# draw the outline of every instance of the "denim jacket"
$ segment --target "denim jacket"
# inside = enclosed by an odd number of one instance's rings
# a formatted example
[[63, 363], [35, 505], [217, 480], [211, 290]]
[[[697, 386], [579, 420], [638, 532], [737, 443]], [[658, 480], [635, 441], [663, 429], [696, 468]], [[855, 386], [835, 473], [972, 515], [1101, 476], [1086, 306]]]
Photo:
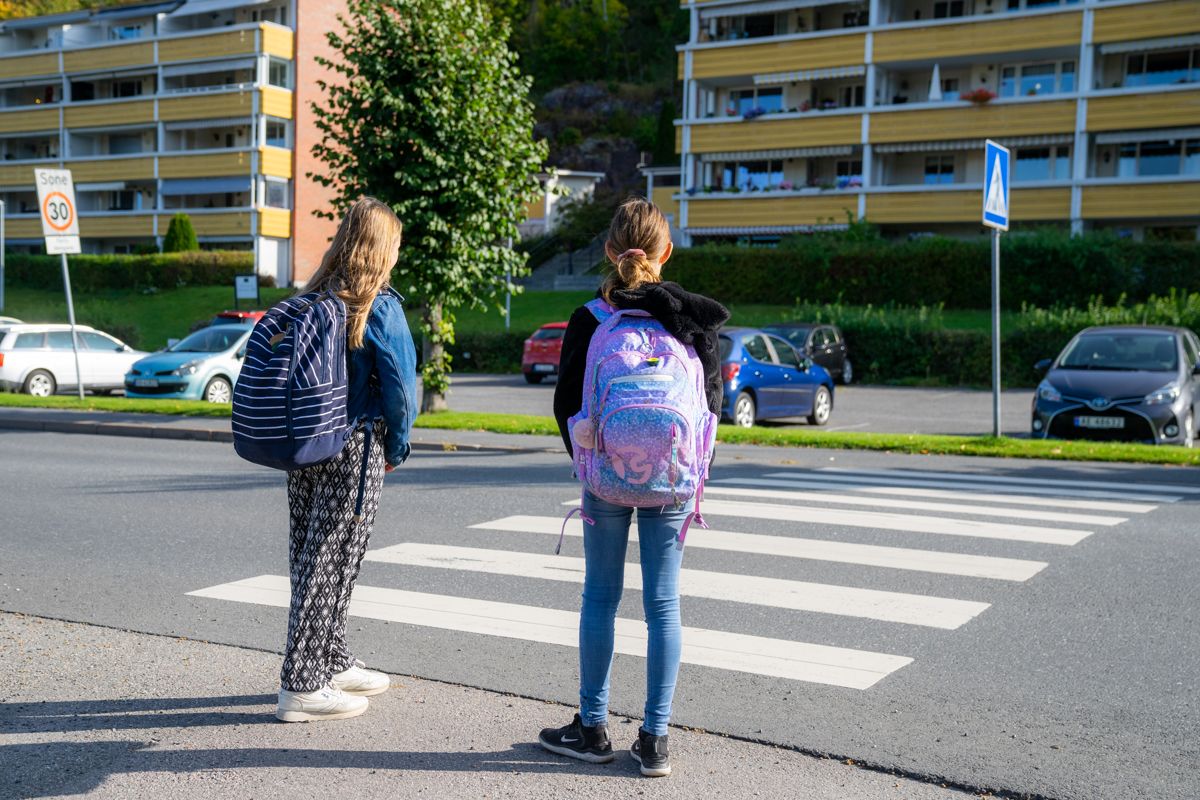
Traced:
[[353, 420], [372, 420], [383, 418], [387, 429], [384, 445], [385, 458], [388, 464], [396, 466], [404, 462], [410, 453], [409, 439], [418, 408], [415, 347], [402, 306], [403, 298], [389, 287], [377, 296], [373, 303], [364, 334], [363, 347], [349, 352], [348, 417]]

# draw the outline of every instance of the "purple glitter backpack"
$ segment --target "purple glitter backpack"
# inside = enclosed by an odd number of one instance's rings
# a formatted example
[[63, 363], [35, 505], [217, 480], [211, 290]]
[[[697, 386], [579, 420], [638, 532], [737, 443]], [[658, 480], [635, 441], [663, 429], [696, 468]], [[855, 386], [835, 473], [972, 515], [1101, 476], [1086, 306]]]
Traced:
[[697, 509], [687, 518], [677, 540], [680, 548], [692, 521], [706, 528], [698, 507], [714, 444], [718, 419], [707, 407], [702, 366], [692, 347], [681, 342], [644, 310], [617, 310], [598, 298], [586, 305], [600, 323], [589, 344], [581, 410], [567, 422], [573, 445], [575, 474], [593, 495], [610, 503], [630, 507], [680, 507], [695, 495]]

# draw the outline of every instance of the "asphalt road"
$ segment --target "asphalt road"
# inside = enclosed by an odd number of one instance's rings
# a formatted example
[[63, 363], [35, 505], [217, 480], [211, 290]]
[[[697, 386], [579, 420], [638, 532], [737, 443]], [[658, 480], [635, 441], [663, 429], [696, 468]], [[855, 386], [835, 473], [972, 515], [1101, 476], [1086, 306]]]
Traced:
[[[1195, 538], [1200, 476], [1186, 470], [825, 452], [726, 450], [705, 500], [712, 531], [692, 530], [684, 568], [690, 569], [683, 606], [688, 645], [676, 699], [675, 722], [979, 787], [1049, 798], [1193, 798], [1200, 776], [1198, 684], [1200, 571]], [[227, 445], [93, 436], [0, 432], [0, 480], [6, 504], [0, 534], [0, 609], [271, 650], [281, 649], [287, 613], [271, 604], [286, 581], [286, 503], [280, 474], [241, 463]], [[359, 584], [350, 632], [357, 655], [386, 670], [569, 703], [578, 691], [570, 621], [580, 602], [571, 559], [581, 556], [580, 539], [568, 536], [563, 557], [549, 562], [558, 520], [577, 489], [560, 454], [420, 453], [388, 479], [381, 514]], [[642, 704], [643, 660], [621, 653], [614, 664], [613, 713], [638, 715]], [[620, 606], [626, 650], [637, 651], [641, 596], [631, 589]], [[276, 675], [261, 675], [262, 692], [272, 692]]]
[[[964, 389], [934, 389], [852, 385], [836, 387], [834, 411], [827, 429], [896, 433], [962, 434], [971, 435], [990, 433], [992, 429], [992, 396], [990, 392]], [[454, 376], [449, 401], [453, 410], [552, 415], [554, 378], [537, 385], [528, 385], [520, 375], [484, 375], [460, 374]], [[1031, 391], [1010, 389], [1002, 394], [1002, 427], [1006, 435], [1025, 436], [1029, 434]], [[769, 425], [807, 424], [800, 418], [765, 422]]]

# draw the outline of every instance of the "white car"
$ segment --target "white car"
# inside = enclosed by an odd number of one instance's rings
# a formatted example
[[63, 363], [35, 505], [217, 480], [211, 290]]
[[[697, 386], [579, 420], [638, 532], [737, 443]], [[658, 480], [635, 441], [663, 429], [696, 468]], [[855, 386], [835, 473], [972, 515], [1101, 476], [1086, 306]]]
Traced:
[[[46, 398], [59, 391], [76, 388], [76, 375], [70, 326], [65, 324], [6, 324], [0, 328], [0, 388]], [[116, 338], [87, 326], [77, 325], [79, 364], [84, 389], [105, 393], [124, 388], [124, 377], [133, 363], [147, 354], [134, 350]]]
[[6, 316], [0, 316], [0, 327], [5, 327], [14, 324], [20, 324], [23, 322], [17, 318]]

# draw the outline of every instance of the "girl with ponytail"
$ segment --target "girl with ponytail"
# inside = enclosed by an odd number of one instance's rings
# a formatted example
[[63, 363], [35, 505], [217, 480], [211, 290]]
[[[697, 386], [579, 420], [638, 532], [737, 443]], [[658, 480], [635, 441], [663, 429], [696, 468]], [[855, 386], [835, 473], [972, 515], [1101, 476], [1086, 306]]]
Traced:
[[[705, 397], [698, 400], [719, 416], [723, 392], [717, 331], [730, 315], [721, 304], [662, 279], [661, 270], [673, 252], [668, 222], [658, 208], [643, 198], [632, 198], [617, 208], [604, 249], [614, 267], [597, 294], [613, 310], [636, 309], [646, 312], [682, 344], [692, 348], [703, 369]], [[585, 490], [583, 501], [585, 575], [580, 624], [580, 710], [568, 726], [541, 730], [539, 741], [546, 750], [590, 762], [607, 762], [615, 758], [606, 725], [616, 614], [624, 583], [625, 555], [634, 508], [605, 501]], [[667, 734], [681, 650], [681, 630], [678, 580], [683, 551], [675, 543], [694, 508], [694, 498], [677, 506], [637, 508], [643, 603], [648, 629], [647, 692], [644, 721], [630, 750], [645, 776], [670, 775]], [[574, 311], [564, 336], [553, 409], [569, 455], [574, 452], [567, 421], [581, 411], [589, 346], [600, 322], [588, 305]]]

